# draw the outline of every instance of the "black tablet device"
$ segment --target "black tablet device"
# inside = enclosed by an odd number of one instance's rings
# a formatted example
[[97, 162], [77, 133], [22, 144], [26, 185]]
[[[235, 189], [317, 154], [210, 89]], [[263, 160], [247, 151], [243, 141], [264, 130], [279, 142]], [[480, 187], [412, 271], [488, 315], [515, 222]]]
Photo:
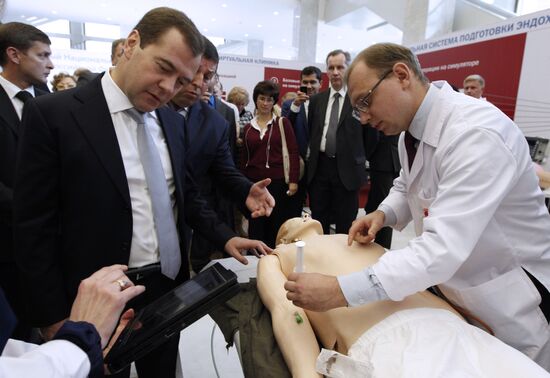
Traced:
[[237, 277], [234, 272], [226, 269], [220, 264], [216, 263], [193, 278], [141, 309], [123, 331], [104, 360], [112, 374], [119, 371], [156, 348], [177, 333], [205, 315], [215, 306], [225, 302], [239, 292]]

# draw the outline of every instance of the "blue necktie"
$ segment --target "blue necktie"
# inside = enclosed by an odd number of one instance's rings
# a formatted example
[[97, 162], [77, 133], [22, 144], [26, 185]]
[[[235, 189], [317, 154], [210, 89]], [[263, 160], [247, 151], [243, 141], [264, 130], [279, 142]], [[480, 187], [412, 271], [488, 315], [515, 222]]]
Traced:
[[155, 228], [157, 232], [158, 245], [161, 263], [161, 272], [166, 276], [174, 280], [181, 268], [181, 256], [177, 231], [167, 183], [158, 150], [156, 147], [145, 122], [144, 115], [134, 108], [125, 111], [138, 123], [137, 132], [137, 136], [138, 150], [143, 168], [152, 203]]

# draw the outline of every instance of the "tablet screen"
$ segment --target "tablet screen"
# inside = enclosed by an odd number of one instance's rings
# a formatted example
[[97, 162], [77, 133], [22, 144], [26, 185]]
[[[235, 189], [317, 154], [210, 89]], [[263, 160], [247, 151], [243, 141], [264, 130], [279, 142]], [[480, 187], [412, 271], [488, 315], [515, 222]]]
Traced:
[[148, 305], [139, 311], [131, 323], [126, 327], [105, 358], [105, 362], [113, 373], [120, 370], [170, 338], [174, 334], [200, 318], [216, 305], [224, 302], [238, 293], [239, 289], [235, 273], [226, 269], [220, 264], [216, 263], [188, 281]]
[[215, 293], [226, 281], [216, 269], [207, 269], [192, 279], [179, 286], [156, 301], [139, 311], [122, 336], [122, 343], [126, 343], [130, 337], [134, 338], [138, 338], [143, 334], [159, 328], [159, 326], [175, 318], [188, 311], [201, 302]]

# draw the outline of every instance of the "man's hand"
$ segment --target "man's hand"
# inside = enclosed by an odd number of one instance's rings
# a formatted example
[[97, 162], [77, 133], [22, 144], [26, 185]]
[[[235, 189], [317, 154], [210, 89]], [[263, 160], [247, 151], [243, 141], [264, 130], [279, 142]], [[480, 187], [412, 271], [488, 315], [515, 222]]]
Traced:
[[272, 195], [268, 192], [267, 186], [271, 183], [271, 179], [267, 178], [253, 184], [250, 190], [245, 202], [246, 206], [251, 213], [252, 218], [256, 218], [262, 216], [269, 216], [271, 213], [275, 205], [275, 201]]
[[247, 250], [252, 252], [258, 257], [262, 257], [260, 256], [270, 254], [274, 251], [261, 241], [248, 239], [240, 237], [232, 237], [226, 244], [224, 248], [227, 253], [236, 259], [244, 265], [248, 264], [248, 260], [240, 252]]
[[294, 183], [290, 183], [288, 187], [289, 187], [289, 191], [288, 189], [287, 194], [289, 196], [293, 196], [298, 190], [298, 184]]
[[108, 344], [103, 351], [104, 358], [109, 352], [115, 343], [122, 332], [126, 327], [133, 319], [135, 315], [134, 309], [129, 309], [123, 313], [115, 330], [112, 337]]
[[204, 91], [202, 95], [201, 96], [201, 101], [205, 102], [209, 102], [210, 98], [212, 94], [213, 93], [207, 92], [209, 91]]
[[129, 300], [145, 291], [145, 286], [135, 286], [123, 272], [128, 268], [123, 265], [114, 265], [103, 268], [81, 282], [78, 289], [78, 293], [71, 310], [70, 320], [75, 321], [85, 321], [94, 325], [101, 338], [103, 348], [105, 347], [110, 337], [118, 323], [120, 315], [126, 304]]
[[348, 234], [348, 245], [351, 245], [354, 240], [360, 243], [364, 244], [369, 243], [375, 240], [375, 236], [379, 230], [383, 227], [385, 219], [385, 215], [381, 210], [376, 210], [362, 217], [357, 219], [353, 222]]
[[[135, 314], [133, 309], [129, 309], [123, 313], [118, 324], [114, 333], [110, 340], [108, 345], [103, 350], [103, 358], [107, 355], [117, 340], [122, 332], [130, 322], [134, 319]], [[108, 369], [107, 365], [104, 365], [104, 374], [107, 375], [111, 374]]]
[[294, 99], [293, 104], [298, 107], [300, 107], [305, 101], [309, 100], [309, 96], [305, 93], [300, 91], [297, 91], [297, 97]]
[[334, 308], [347, 306], [347, 302], [342, 292], [336, 277], [315, 273], [292, 273], [288, 276], [288, 280], [283, 287], [287, 290], [287, 299], [291, 300], [294, 305], [308, 310], [321, 312], [329, 310]]

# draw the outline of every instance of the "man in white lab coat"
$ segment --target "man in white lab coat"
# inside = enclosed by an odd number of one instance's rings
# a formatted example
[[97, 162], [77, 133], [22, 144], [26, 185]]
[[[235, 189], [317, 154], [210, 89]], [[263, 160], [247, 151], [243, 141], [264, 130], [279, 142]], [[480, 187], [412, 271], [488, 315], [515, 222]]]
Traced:
[[349, 232], [349, 242], [371, 243], [381, 226], [391, 226], [400, 230], [413, 220], [417, 237], [411, 240], [405, 248], [387, 251], [373, 267], [352, 274], [336, 277], [314, 274], [291, 274], [285, 286], [288, 298], [301, 307], [322, 311], [341, 306], [356, 306], [379, 300], [399, 300], [436, 284], [451, 302], [462, 307], [489, 325], [498, 338], [523, 352], [550, 371], [550, 337], [548, 291], [550, 287], [550, 220], [530, 157], [527, 143], [519, 128], [505, 115], [491, 104], [454, 92], [446, 82], [429, 83], [421, 70], [417, 59], [409, 49], [398, 45], [386, 43], [373, 45], [359, 54], [348, 70], [348, 86], [355, 117], [388, 135], [402, 134], [399, 143], [399, 152], [402, 169], [390, 193], [377, 210], [355, 221]]

